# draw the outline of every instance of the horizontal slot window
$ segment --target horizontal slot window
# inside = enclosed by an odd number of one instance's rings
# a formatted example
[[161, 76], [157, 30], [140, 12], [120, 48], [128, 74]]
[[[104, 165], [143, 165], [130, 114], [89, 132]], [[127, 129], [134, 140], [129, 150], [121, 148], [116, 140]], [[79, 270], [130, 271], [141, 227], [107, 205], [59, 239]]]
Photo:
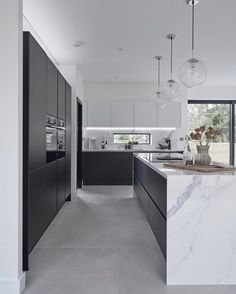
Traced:
[[114, 133], [113, 136], [113, 140], [114, 144], [129, 144], [127, 143], [138, 144], [147, 145], [151, 144], [151, 134], [149, 133]]

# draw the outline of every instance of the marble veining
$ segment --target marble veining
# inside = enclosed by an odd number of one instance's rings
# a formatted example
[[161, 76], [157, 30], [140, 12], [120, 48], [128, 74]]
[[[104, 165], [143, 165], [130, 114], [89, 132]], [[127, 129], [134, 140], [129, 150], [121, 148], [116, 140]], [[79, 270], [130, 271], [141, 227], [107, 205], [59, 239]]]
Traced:
[[221, 172], [208, 174], [190, 171], [174, 170], [165, 168], [162, 163], [156, 163], [148, 162], [142, 154], [137, 154], [138, 158], [166, 179], [167, 185], [167, 219], [166, 223], [167, 235], [166, 281], [168, 285], [236, 285], [236, 172]]
[[168, 182], [167, 208], [168, 212], [167, 223], [167, 283], [175, 285], [186, 284], [236, 284], [236, 216], [235, 212], [236, 204], [236, 177], [231, 175], [218, 175], [212, 176], [206, 175], [192, 176], [192, 181], [189, 185], [189, 179], [186, 179], [186, 186], [182, 178], [181, 184], [174, 188], [174, 183], [179, 181], [176, 177]]

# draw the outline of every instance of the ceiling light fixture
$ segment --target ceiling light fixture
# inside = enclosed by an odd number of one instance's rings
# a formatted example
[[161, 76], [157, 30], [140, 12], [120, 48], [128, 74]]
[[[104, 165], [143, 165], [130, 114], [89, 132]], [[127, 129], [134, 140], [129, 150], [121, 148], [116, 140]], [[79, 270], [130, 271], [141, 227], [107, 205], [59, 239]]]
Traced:
[[194, 48], [195, 42], [194, 44], [195, 32], [195, 6], [200, 1], [194, 0], [186, 0], [188, 5], [192, 5], [192, 57], [185, 62], [180, 68], [179, 73], [179, 79], [180, 81], [185, 87], [190, 88], [198, 86], [204, 84], [207, 79], [207, 68], [205, 64], [194, 56], [195, 55]]
[[173, 41], [176, 37], [176, 35], [174, 34], [168, 34], [167, 37], [168, 41], [169, 39], [171, 44], [170, 65], [170, 79], [163, 84], [162, 91], [164, 96], [166, 100], [171, 102], [174, 101], [175, 101], [180, 98], [182, 93], [181, 88], [181, 87], [178, 82], [173, 79]]
[[155, 58], [157, 61], [157, 90], [156, 95], [157, 99], [156, 100], [156, 104], [157, 108], [162, 109], [164, 109], [166, 105], [166, 103], [165, 99], [161, 90], [160, 84], [161, 78], [161, 64], [162, 56], [155, 56]]

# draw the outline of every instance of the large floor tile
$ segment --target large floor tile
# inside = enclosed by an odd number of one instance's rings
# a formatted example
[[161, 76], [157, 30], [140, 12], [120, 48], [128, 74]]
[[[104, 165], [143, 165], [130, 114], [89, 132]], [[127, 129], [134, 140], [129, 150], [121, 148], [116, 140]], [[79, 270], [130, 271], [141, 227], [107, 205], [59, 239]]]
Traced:
[[27, 277], [27, 287], [24, 293], [27, 294], [83, 294], [98, 294], [111, 293], [118, 294], [117, 275], [115, 270], [116, 266], [116, 256], [113, 249], [95, 248], [49, 248], [37, 248], [31, 256], [30, 267], [31, 267], [29, 275]]
[[51, 224], [30, 256], [30, 270], [27, 274], [27, 286], [24, 294], [144, 294], [236, 294], [236, 286], [165, 286], [165, 261], [159, 248], [149, 225], [137, 199], [133, 197], [132, 187], [126, 186], [88, 186], [78, 192], [78, 198], [66, 203]]

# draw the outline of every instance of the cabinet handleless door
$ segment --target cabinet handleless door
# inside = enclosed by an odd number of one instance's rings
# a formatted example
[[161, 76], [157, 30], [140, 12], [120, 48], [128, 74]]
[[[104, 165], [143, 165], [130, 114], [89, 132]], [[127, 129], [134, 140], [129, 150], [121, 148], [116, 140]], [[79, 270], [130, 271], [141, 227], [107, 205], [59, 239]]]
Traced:
[[149, 127], [156, 127], [157, 125], [157, 109], [155, 106], [155, 102], [153, 101], [139, 101], [135, 102], [134, 121], [134, 126], [137, 127], [144, 127], [142, 128]]
[[57, 116], [57, 70], [56, 68], [49, 58], [47, 58], [47, 107], [46, 112], [51, 115], [56, 116]]
[[134, 118], [134, 105], [132, 101], [112, 101], [111, 104], [111, 127], [133, 127], [134, 125], [133, 116]]
[[71, 193], [71, 88], [69, 84], [66, 84], [66, 199]]
[[43, 233], [45, 228], [45, 206], [46, 200], [45, 171], [44, 167], [29, 173], [29, 189], [28, 208], [29, 206], [28, 213], [29, 213], [28, 218], [28, 237], [29, 235], [28, 242], [28, 252], [32, 252], [31, 251], [38, 241]]
[[58, 74], [58, 118], [65, 120], [65, 106], [66, 86], [66, 82], [64, 78], [63, 77], [59, 71]]
[[66, 198], [65, 193], [65, 185], [66, 181], [65, 178], [66, 174], [65, 169], [65, 157], [58, 159], [57, 162], [57, 192], [58, 190], [57, 197], [57, 206], [58, 210], [61, 208], [64, 203]]
[[87, 105], [88, 109], [87, 110], [87, 126], [90, 127], [110, 127], [110, 102], [108, 101], [89, 101]]
[[46, 188], [45, 197], [46, 195], [45, 204], [45, 225], [48, 226], [55, 216], [57, 212], [57, 165], [56, 161], [54, 161], [46, 166], [45, 169], [45, 173], [46, 177], [45, 182]]
[[46, 131], [45, 127], [46, 115], [45, 117], [46, 109], [46, 55], [42, 49], [35, 40], [29, 33], [24, 33], [24, 50], [27, 52], [24, 52], [24, 97], [25, 103], [28, 99], [28, 142], [29, 170], [31, 171], [37, 169], [41, 167], [46, 164]]

